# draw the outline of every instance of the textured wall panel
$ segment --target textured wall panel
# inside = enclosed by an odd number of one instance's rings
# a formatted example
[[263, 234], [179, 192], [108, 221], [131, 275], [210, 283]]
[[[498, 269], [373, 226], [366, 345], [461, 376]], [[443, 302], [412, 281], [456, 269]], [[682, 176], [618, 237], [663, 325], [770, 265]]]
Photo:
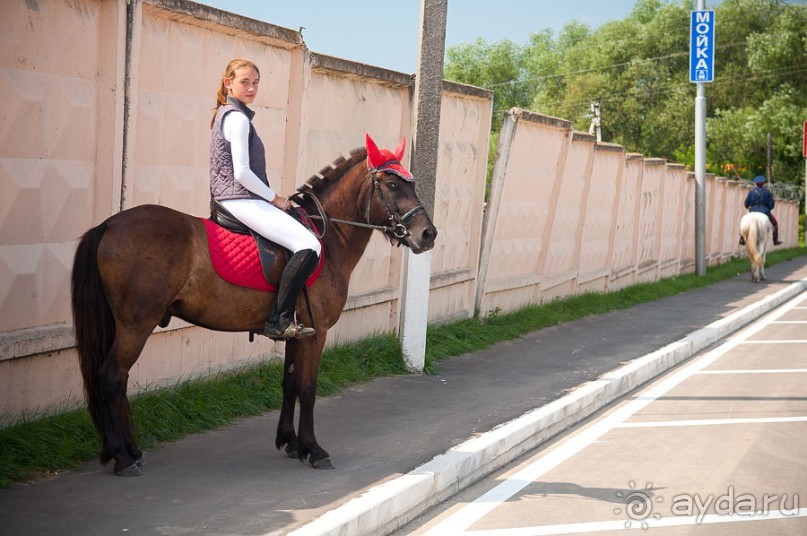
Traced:
[[683, 214], [684, 209], [683, 200], [685, 189], [685, 178], [686, 174], [684, 165], [667, 163], [664, 178], [662, 208], [662, 215], [660, 239], [660, 264], [659, 277], [671, 277], [678, 274], [680, 267], [679, 262], [682, 244]]
[[625, 151], [621, 146], [598, 143], [594, 149], [594, 157], [587, 203], [584, 219], [584, 229], [580, 249], [580, 262], [578, 272], [578, 292], [602, 292], [606, 290], [611, 270], [611, 255], [614, 231], [616, 224], [623, 179], [622, 174], [625, 158]]
[[543, 263], [557, 199], [558, 187], [571, 138], [571, 123], [516, 110], [509, 113], [516, 126], [509, 148], [502, 148], [510, 154], [504, 174], [492, 188], [497, 188], [495, 215], [487, 221], [488, 229], [493, 225], [493, 234], [487, 232], [482, 261], [488, 265], [482, 268], [485, 273], [481, 295], [477, 300], [481, 315], [498, 308], [505, 313], [535, 302], [539, 297], [540, 267]]
[[0, 35], [0, 100], [4, 103], [0, 118], [0, 248], [0, 332], [69, 322], [68, 281], [75, 242], [91, 222], [94, 208], [95, 164], [98, 148], [96, 129], [98, 100], [97, 81], [100, 55], [99, 26], [102, 20], [101, 3], [90, 1], [34, 3], [10, 1], [0, 3], [0, 20], [4, 21]]
[[459, 94], [444, 94], [441, 112], [440, 141], [436, 174], [436, 189], [432, 219], [439, 232], [431, 258], [432, 285], [429, 300], [429, 321], [442, 321], [473, 316], [475, 307], [476, 275], [479, 261], [490, 126], [493, 99], [472, 99]]
[[594, 154], [595, 137], [575, 132], [565, 162], [563, 176], [560, 182], [555, 214], [550, 239], [547, 245], [546, 260], [544, 264], [541, 301], [548, 301], [560, 295], [565, 295], [575, 290], [586, 202], [591, 179], [591, 170]]
[[665, 161], [658, 159], [645, 159], [645, 168], [643, 173], [642, 190], [642, 199], [640, 217], [638, 263], [638, 282], [654, 281], [657, 276], [660, 245], [658, 239], [660, 220], [662, 179], [665, 173]]
[[623, 184], [615, 231], [609, 289], [614, 291], [634, 283], [636, 278], [638, 226], [640, 211], [643, 165], [643, 161], [639, 154], [628, 154], [626, 158], [623, 174]]

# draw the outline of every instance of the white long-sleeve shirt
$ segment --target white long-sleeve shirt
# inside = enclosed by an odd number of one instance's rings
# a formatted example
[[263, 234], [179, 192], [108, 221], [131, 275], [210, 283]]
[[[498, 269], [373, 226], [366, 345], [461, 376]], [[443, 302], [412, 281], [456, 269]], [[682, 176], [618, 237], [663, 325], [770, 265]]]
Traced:
[[231, 149], [235, 180], [249, 190], [271, 203], [276, 195], [272, 188], [263, 183], [260, 179], [249, 167], [249, 139], [250, 125], [249, 120], [243, 113], [231, 112], [224, 117], [222, 128], [225, 139], [231, 144]]

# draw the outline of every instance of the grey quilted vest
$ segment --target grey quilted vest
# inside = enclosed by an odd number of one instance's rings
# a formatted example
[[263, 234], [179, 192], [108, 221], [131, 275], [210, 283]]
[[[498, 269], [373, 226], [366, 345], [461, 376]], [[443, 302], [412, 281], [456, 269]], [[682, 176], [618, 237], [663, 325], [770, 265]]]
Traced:
[[249, 144], [249, 162], [250, 168], [262, 181], [268, 185], [268, 180], [266, 172], [265, 148], [251, 121], [255, 112], [236, 99], [228, 97], [227, 104], [218, 107], [211, 132], [210, 157], [210, 187], [211, 195], [214, 199], [220, 200], [250, 198], [263, 199], [235, 181], [231, 145], [225, 138], [222, 129], [223, 120], [227, 113], [236, 112], [245, 114], [250, 121]]

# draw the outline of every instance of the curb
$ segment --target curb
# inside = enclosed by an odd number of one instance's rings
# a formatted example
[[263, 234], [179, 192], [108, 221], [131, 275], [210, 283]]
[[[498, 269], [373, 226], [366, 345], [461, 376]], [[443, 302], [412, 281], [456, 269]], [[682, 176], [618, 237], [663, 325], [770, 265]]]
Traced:
[[807, 277], [761, 300], [691, 333], [685, 337], [658, 350], [635, 359], [593, 381], [583, 384], [566, 395], [459, 445], [436, 457], [407, 474], [378, 485], [293, 532], [288, 536], [304, 536], [388, 534], [483, 477], [563, 431], [580, 422], [605, 406], [794, 297], [807, 289]]

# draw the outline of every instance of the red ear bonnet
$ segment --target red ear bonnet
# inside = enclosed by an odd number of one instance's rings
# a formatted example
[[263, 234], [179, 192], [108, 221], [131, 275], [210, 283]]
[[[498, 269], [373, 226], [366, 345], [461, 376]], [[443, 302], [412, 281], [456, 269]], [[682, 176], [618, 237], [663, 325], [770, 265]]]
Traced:
[[394, 152], [384, 149], [379, 149], [370, 136], [366, 132], [367, 164], [368, 168], [372, 174], [378, 172], [386, 172], [393, 173], [408, 181], [413, 182], [413, 175], [400, 164], [403, 157], [405, 149], [405, 138], [403, 138]]
[[402, 138], [399, 144], [394, 151], [395, 156], [399, 161], [403, 160], [403, 157], [405, 149], [406, 143], [405, 138]]

